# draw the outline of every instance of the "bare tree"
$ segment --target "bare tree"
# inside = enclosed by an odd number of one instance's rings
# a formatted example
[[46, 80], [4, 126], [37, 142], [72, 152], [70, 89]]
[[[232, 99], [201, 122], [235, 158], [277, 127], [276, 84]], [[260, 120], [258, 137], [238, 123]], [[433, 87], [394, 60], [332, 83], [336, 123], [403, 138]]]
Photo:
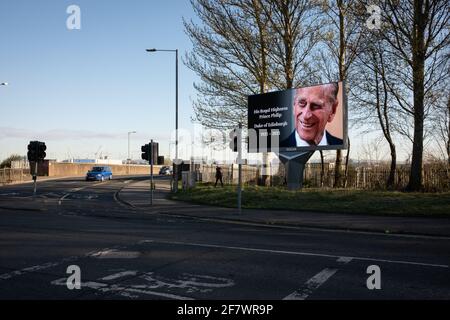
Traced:
[[[201, 82], [194, 85], [199, 95], [194, 104], [195, 120], [207, 127], [222, 129], [234, 127], [238, 121], [246, 123], [247, 95], [264, 93], [272, 88], [287, 89], [299, 83], [306, 83], [311, 73], [308, 62], [309, 54], [317, 41], [314, 24], [317, 16], [309, 12], [316, 7], [305, 0], [190, 0], [195, 12], [202, 22], [202, 27], [193, 22], [184, 21], [185, 29], [193, 44], [193, 52], [186, 56], [185, 63], [201, 77]], [[266, 184], [268, 175], [263, 169], [261, 183]], [[263, 152], [263, 165], [268, 164], [268, 154]]]
[[385, 42], [375, 34], [371, 34], [371, 43], [367, 45], [363, 52], [359, 56], [355, 65], [357, 70], [351, 96], [360, 108], [354, 110], [356, 123], [365, 127], [365, 130], [374, 131], [369, 124], [375, 124], [374, 128], [380, 128], [386, 141], [389, 145], [391, 160], [389, 176], [386, 185], [388, 189], [392, 189], [394, 184], [397, 156], [396, 148], [393, 136], [394, 128], [393, 124], [393, 119], [397, 118], [397, 124], [399, 121], [398, 119], [399, 109], [388, 88], [388, 82], [394, 82], [397, 80], [392, 78], [392, 74], [391, 69], [397, 66], [395, 56], [389, 55], [384, 52]]
[[[322, 79], [328, 81], [332, 81], [348, 79], [351, 66], [360, 52], [363, 36], [361, 31], [362, 27], [361, 18], [365, 10], [360, 1], [354, 0], [339, 0], [331, 1], [325, 0], [321, 2], [322, 12], [325, 18], [322, 30], [322, 42], [325, 46], [325, 49], [319, 50], [320, 66], [323, 75]], [[337, 150], [335, 164], [335, 176], [334, 187], [338, 187], [342, 186], [343, 179], [341, 174], [342, 154], [341, 150]]]
[[427, 108], [432, 106], [432, 92], [438, 84], [448, 77], [447, 70], [448, 60], [445, 50], [450, 44], [449, 24], [450, 20], [450, 5], [448, 1], [434, 0], [407, 0], [403, 1], [393, 0], [386, 0], [383, 4], [382, 18], [385, 24], [382, 33], [389, 46], [384, 49], [407, 63], [408, 68], [403, 70], [398, 68], [395, 76], [402, 80], [403, 84], [412, 94], [413, 98], [411, 103], [408, 95], [401, 95], [391, 85], [390, 89], [400, 106], [411, 114], [414, 122], [413, 135], [413, 145], [410, 176], [407, 191], [416, 191], [422, 189], [422, 169], [423, 159], [425, 119], [428, 112]]
[[446, 91], [441, 92], [446, 96], [446, 100], [443, 96], [441, 102], [436, 109], [436, 112], [430, 118], [433, 128], [433, 137], [435, 144], [439, 149], [441, 151], [442, 157], [447, 159], [448, 166], [450, 166], [450, 94]]
[[[270, 51], [268, 51], [273, 69], [271, 77], [274, 87], [280, 90], [288, 89], [309, 83], [314, 76], [314, 71], [311, 66], [311, 53], [318, 41], [318, 32], [319, 27], [318, 23], [317, 6], [313, 1], [303, 0], [260, 0], [266, 17], [269, 23], [269, 29], [274, 41]], [[267, 162], [267, 157], [264, 153], [263, 158], [265, 166]], [[267, 181], [267, 176], [262, 179]]]
[[[447, 160], [449, 167], [450, 165], [450, 96], [449, 94], [446, 111], [444, 114], [446, 113], [446, 119], [447, 123], [446, 130], [446, 140]], [[445, 132], [445, 130], [442, 131]], [[445, 117], [444, 118], [445, 120]]]
[[382, 140], [382, 138], [374, 138], [374, 139], [366, 141], [365, 142], [360, 151], [360, 157], [362, 157], [362, 160], [367, 162], [369, 164], [377, 164], [381, 162], [384, 155], [383, 149], [381, 144]]
[[274, 63], [274, 75], [273, 79], [275, 87], [280, 90], [292, 88], [311, 83], [317, 76], [312, 64], [312, 53], [316, 45], [320, 39], [319, 35], [320, 21], [319, 8], [316, 1], [300, 0], [263, 0], [263, 7], [267, 18], [270, 23], [270, 29], [275, 38], [274, 45], [270, 52], [271, 61]]
[[202, 22], [201, 26], [197, 25], [192, 21], [184, 21], [185, 30], [193, 44], [193, 52], [185, 56], [185, 64], [199, 75], [202, 83], [195, 83], [194, 86], [198, 93], [198, 98], [194, 102], [195, 120], [210, 128], [225, 129], [234, 128], [239, 121], [246, 123], [247, 103], [247, 95], [263, 93], [270, 87], [269, 74], [269, 64], [267, 58], [267, 52], [271, 45], [271, 39], [267, 29], [267, 21], [263, 14], [259, 0], [190, 0], [194, 11]]

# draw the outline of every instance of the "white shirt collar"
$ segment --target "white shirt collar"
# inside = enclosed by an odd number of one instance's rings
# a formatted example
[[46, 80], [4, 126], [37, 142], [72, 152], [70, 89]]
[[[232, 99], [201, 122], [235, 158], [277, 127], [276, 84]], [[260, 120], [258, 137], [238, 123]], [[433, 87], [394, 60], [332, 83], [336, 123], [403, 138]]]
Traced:
[[[302, 139], [301, 138], [298, 133], [297, 130], [295, 130], [296, 146], [299, 147], [312, 146], [308, 142]], [[325, 146], [329, 144], [328, 143], [326, 136], [326, 131], [325, 131], [321, 140], [319, 144], [317, 145], [321, 146]]]

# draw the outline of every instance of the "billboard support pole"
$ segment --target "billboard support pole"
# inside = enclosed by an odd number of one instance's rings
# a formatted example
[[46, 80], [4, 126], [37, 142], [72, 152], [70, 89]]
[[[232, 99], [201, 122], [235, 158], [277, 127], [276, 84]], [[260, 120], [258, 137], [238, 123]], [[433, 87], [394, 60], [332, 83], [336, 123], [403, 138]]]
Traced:
[[304, 152], [282, 152], [278, 153], [278, 157], [285, 167], [286, 173], [287, 186], [288, 190], [297, 190], [302, 188], [303, 184], [303, 174], [305, 165], [315, 151], [308, 151]]

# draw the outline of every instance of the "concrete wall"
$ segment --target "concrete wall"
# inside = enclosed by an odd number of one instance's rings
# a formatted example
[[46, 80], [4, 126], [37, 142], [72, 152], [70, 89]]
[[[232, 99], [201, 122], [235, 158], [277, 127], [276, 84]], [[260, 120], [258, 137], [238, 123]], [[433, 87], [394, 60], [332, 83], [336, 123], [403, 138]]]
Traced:
[[[48, 176], [85, 176], [88, 170], [90, 170], [94, 166], [100, 166], [102, 165], [88, 164], [68, 163], [48, 162]], [[150, 174], [150, 165], [129, 165], [108, 165], [111, 167], [113, 175], [127, 175]], [[153, 173], [158, 174], [161, 167], [160, 165], [153, 165]]]

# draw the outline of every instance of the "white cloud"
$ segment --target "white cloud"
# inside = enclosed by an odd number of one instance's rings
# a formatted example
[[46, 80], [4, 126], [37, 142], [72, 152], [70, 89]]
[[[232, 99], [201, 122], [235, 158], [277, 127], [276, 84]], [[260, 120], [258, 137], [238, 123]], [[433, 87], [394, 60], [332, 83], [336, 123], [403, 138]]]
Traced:
[[[9, 127], [0, 127], [0, 139], [35, 139], [56, 141], [67, 140], [94, 139], [109, 139], [113, 140], [124, 139], [128, 138], [127, 132], [114, 133], [108, 132], [100, 132], [81, 130], [54, 129], [43, 131], [38, 131], [30, 129], [26, 129]], [[133, 138], [144, 139], [148, 138], [149, 134], [139, 133], [133, 134]], [[169, 135], [158, 135], [153, 137], [154, 140], [168, 140]]]

